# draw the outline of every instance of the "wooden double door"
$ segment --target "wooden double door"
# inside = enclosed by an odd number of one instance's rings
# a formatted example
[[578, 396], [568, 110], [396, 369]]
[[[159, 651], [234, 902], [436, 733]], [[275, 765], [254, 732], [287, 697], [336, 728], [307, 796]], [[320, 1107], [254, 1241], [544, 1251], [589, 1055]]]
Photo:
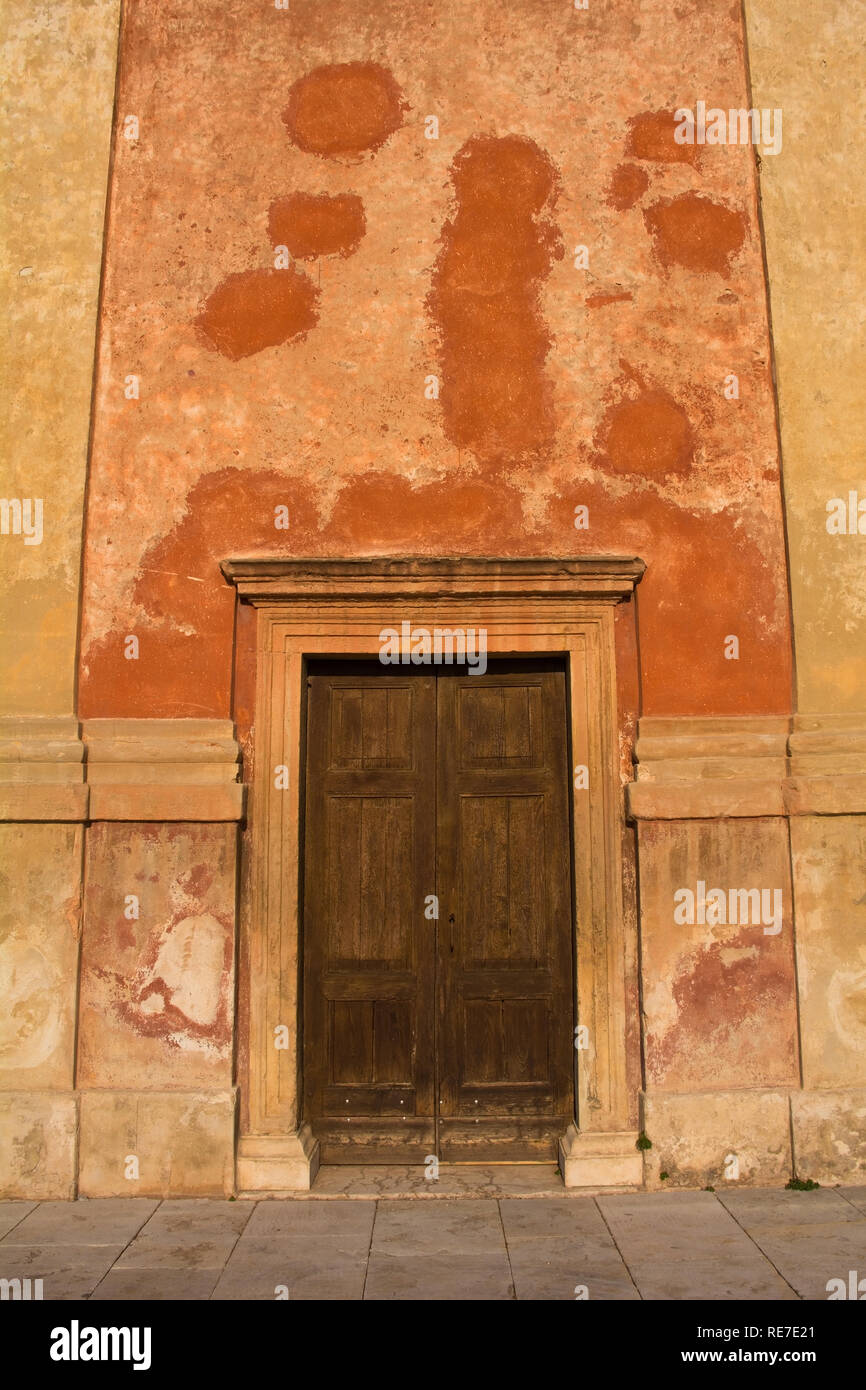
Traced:
[[484, 676], [449, 667], [404, 668], [357, 662], [311, 664], [308, 676], [304, 897], [303, 1089], [305, 1117], [311, 1124], [325, 1162], [421, 1162], [432, 1153], [444, 1161], [544, 1160], [554, 1158], [558, 1137], [574, 1114], [574, 983], [565, 672], [551, 661], [491, 663]]

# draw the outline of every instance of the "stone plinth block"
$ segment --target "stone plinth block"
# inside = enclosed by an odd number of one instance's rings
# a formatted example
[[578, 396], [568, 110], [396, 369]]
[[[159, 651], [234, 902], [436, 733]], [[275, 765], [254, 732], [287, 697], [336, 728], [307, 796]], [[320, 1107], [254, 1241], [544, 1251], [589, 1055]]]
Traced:
[[792, 1098], [792, 1121], [796, 1171], [799, 1178], [815, 1180], [826, 1185], [840, 1183], [863, 1184], [866, 1180], [866, 1088], [847, 1090], [796, 1092]]
[[319, 1167], [320, 1147], [309, 1126], [305, 1124], [296, 1133], [264, 1136], [247, 1135], [241, 1138], [238, 1151], [237, 1184], [240, 1192], [257, 1193], [295, 1191], [306, 1191], [310, 1189]]
[[661, 1188], [714, 1186], [719, 1192], [741, 1186], [782, 1186], [792, 1175], [788, 1093], [781, 1090], [735, 1091], [673, 1095], [652, 1092], [641, 1096], [642, 1126], [652, 1147], [643, 1151], [647, 1186]]
[[75, 1095], [52, 1092], [0, 1092], [0, 1198], [43, 1200], [72, 1199], [75, 1195], [75, 1148], [78, 1103]]
[[94, 1197], [123, 1196], [224, 1196], [234, 1192], [235, 1091], [207, 1092], [84, 1091], [81, 1096], [79, 1195]]
[[641, 1154], [636, 1145], [638, 1132], [581, 1132], [572, 1123], [559, 1142], [559, 1165], [565, 1187], [573, 1188], [634, 1187], [641, 1185], [643, 1178]]

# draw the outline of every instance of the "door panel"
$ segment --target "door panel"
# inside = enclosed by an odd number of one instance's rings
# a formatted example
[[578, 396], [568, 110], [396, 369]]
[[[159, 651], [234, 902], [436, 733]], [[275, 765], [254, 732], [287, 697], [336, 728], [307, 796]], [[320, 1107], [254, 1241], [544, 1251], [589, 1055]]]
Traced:
[[[573, 1109], [573, 983], [564, 672], [552, 663], [491, 668], [484, 677], [441, 668], [434, 674], [386, 674], [377, 662], [311, 667], [309, 691], [305, 868], [304, 1105], [327, 1162], [415, 1162], [436, 1151], [444, 1159], [551, 1159]], [[438, 894], [439, 922], [424, 916], [425, 898]]]
[[441, 1040], [439, 1153], [442, 1160], [554, 1158], [557, 1138], [572, 1116], [573, 1059], [570, 870], [568, 836], [566, 720], [564, 674], [556, 669], [509, 674], [491, 669], [486, 675], [438, 680], [438, 880], [447, 932], [440, 955], [439, 1036]]
[[434, 682], [431, 676], [391, 677], [378, 665], [356, 667], [349, 676], [324, 667], [308, 679], [307, 813], [305, 835], [305, 966], [304, 1081], [306, 1113], [313, 1119], [324, 1162], [407, 1162], [431, 1152], [434, 1142], [433, 1049], [434, 933], [424, 930], [424, 896], [435, 891], [433, 770]]

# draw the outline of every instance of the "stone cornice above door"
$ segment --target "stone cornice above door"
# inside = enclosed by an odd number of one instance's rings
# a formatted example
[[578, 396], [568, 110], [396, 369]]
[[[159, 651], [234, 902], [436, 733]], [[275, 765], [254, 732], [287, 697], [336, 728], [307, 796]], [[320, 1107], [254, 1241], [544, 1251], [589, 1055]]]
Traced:
[[221, 564], [223, 572], [242, 598], [257, 605], [281, 600], [358, 601], [407, 598], [495, 599], [584, 598], [617, 603], [629, 598], [646, 569], [644, 561], [636, 557], [606, 556], [575, 556], [559, 558], [435, 558], [380, 557], [349, 559], [311, 558], [284, 558], [262, 555], [228, 559]]

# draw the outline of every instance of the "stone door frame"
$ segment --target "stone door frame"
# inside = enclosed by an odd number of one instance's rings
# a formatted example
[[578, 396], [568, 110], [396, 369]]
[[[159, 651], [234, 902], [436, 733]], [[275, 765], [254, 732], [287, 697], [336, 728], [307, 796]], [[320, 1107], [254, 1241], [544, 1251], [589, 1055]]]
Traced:
[[[578, 1055], [575, 1122], [561, 1142], [561, 1166], [568, 1185], [640, 1182], [640, 1158], [627, 1125], [625, 963], [627, 958], [622, 893], [621, 834], [625, 816], [619, 770], [613, 607], [629, 599], [646, 566], [634, 557], [573, 557], [561, 559], [288, 559], [254, 556], [225, 561], [221, 567], [242, 601], [257, 608], [255, 749], [250, 816], [250, 849], [240, 927], [249, 976], [249, 1035], [239, 1049], [248, 1056], [248, 1120], [239, 1137], [236, 1184], [241, 1192], [280, 1192], [309, 1189], [318, 1164], [318, 1147], [308, 1125], [301, 1123], [300, 877], [303, 826], [304, 684], [308, 657], [378, 656], [380, 629], [410, 621], [414, 627], [486, 628], [488, 656], [567, 656], [571, 759], [589, 770], [588, 789], [573, 792], [574, 918], [576, 929], [575, 1017], [588, 1031], [588, 1047]], [[288, 790], [276, 789], [276, 768], [288, 768]], [[288, 1047], [278, 1049], [275, 1029], [286, 1028]]]

